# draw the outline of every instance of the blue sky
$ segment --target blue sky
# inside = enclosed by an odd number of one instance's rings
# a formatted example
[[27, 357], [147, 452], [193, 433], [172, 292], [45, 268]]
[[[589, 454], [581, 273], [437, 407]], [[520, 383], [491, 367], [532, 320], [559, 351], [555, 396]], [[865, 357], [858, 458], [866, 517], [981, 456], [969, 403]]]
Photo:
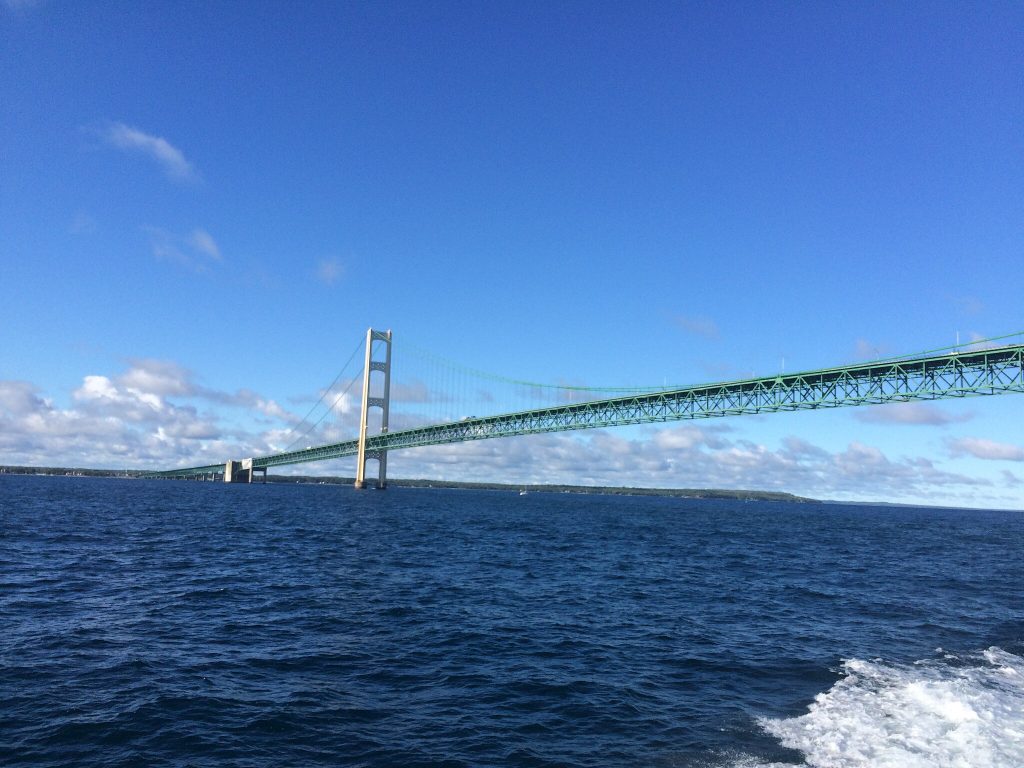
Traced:
[[[1024, 8], [1014, 3], [757, 4], [469, 3], [79, 3], [3, 0], [0, 14], [0, 462], [160, 467], [251, 455], [275, 448], [371, 325], [395, 331], [395, 379], [402, 379], [402, 339], [482, 371], [537, 381], [613, 384], [692, 383], [832, 365], [1024, 330], [1020, 307], [1024, 224]], [[394, 454], [391, 474], [505, 481], [770, 488], [816, 496], [1024, 508], [1023, 400], [1012, 396], [923, 406], [789, 415], [502, 441]], [[352, 463], [319, 468], [351, 473]]]

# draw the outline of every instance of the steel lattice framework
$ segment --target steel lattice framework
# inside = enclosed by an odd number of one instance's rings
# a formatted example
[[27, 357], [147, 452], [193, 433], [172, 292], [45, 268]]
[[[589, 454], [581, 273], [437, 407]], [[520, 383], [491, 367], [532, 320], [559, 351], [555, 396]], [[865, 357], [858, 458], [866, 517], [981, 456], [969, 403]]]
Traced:
[[[383, 434], [367, 439], [367, 450], [383, 451], [520, 435], [738, 415], [969, 397], [1024, 391], [1024, 344], [985, 350], [879, 362], [606, 399], [434, 425]], [[254, 469], [354, 456], [358, 450], [358, 439], [252, 459]], [[160, 477], [184, 477], [224, 471], [221, 464], [152, 473]]]

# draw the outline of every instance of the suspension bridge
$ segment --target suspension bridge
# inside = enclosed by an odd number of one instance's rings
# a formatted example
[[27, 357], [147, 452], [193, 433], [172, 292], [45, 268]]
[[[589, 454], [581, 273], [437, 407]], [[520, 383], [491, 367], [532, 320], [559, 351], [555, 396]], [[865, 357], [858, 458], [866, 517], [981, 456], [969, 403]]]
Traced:
[[[406, 415], [405, 421], [422, 422], [393, 431], [389, 430], [392, 394], [392, 331], [370, 330], [345, 367], [352, 363], [361, 347], [365, 352], [363, 367], [343, 389], [337, 388], [345, 368], [319, 398], [328, 408], [316, 423], [310, 419], [317, 406], [291, 432], [291, 446], [280, 452], [238, 460], [148, 473], [145, 477], [223, 480], [227, 482], [252, 482], [255, 473], [266, 475], [269, 468], [357, 456], [355, 487], [366, 487], [368, 462], [377, 461], [376, 488], [387, 487], [387, 453], [403, 449], [534, 434], [719, 417], [932, 400], [1024, 392], [1024, 344], [947, 349], [839, 367], [685, 387], [586, 387], [519, 381], [461, 369], [478, 377], [510, 383], [522, 391], [553, 394], [558, 402], [537, 407], [507, 410], [496, 415], [432, 418], [423, 413]], [[325, 431], [317, 431], [325, 415], [342, 412], [358, 415], [357, 434], [349, 439], [324, 441]], [[345, 409], [351, 389], [362, 380], [360, 410]], [[312, 435], [321, 437], [320, 444], [294, 449], [295, 443], [304, 442]], [[450, 399], [456, 408], [461, 401]]]

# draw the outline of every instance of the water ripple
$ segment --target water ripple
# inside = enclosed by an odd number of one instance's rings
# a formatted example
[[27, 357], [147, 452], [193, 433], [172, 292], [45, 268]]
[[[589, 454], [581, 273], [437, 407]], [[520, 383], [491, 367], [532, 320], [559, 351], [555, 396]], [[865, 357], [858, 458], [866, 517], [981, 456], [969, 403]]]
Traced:
[[[844, 728], [870, 728], [874, 702], [945, 707], [965, 738], [1001, 738], [975, 744], [990, 766], [1010, 766], [1019, 756], [1004, 734], [1024, 732], [1020, 688], [1006, 683], [1024, 651], [1023, 520], [1020, 514], [696, 500], [394, 489], [383, 495], [330, 486], [255, 486], [2, 476], [0, 494], [0, 765], [467, 766], [810, 766]], [[989, 728], [974, 727], [957, 692], [990, 706]], [[876, 744], [876, 759], [902, 754], [891, 744]], [[926, 754], [935, 766], [953, 754]], [[871, 684], [851, 679], [871, 673]]]

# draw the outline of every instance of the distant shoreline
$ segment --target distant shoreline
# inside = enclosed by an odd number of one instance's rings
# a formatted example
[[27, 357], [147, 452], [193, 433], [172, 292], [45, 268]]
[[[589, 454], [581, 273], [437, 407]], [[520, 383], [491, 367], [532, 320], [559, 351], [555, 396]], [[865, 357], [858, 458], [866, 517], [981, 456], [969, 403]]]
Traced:
[[[507, 491], [511, 492], [588, 494], [761, 501], [779, 501], [801, 503], [811, 503], [819, 500], [782, 492], [723, 489], [685, 489], [571, 485], [567, 484], [516, 484], [389, 478], [388, 485], [392, 487]], [[76, 468], [72, 467], [11, 466], [0, 466], [0, 474], [39, 476], [108, 477], [136, 479], [150, 470]], [[266, 483], [352, 485], [355, 478], [335, 476], [267, 475]]]

